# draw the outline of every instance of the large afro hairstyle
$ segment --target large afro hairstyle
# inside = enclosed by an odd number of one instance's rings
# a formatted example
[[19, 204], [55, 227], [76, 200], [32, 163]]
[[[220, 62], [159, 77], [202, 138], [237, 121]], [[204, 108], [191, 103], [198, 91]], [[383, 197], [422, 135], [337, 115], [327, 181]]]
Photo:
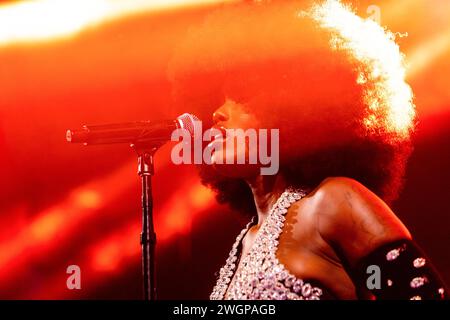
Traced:
[[[177, 49], [170, 63], [168, 74], [172, 82], [174, 103], [203, 117], [208, 116], [228, 99], [241, 103], [260, 120], [263, 128], [280, 128], [280, 172], [290, 185], [313, 188], [327, 177], [342, 176], [352, 178], [362, 183], [389, 204], [397, 197], [403, 183], [406, 161], [412, 150], [410, 140], [414, 128], [415, 114], [411, 88], [405, 81], [404, 60], [393, 35], [374, 21], [357, 16], [349, 6], [337, 0], [320, 1], [296, 1], [248, 2], [225, 6], [208, 15], [201, 23], [192, 27]], [[205, 164], [200, 170], [203, 183], [215, 190], [219, 201], [228, 203], [235, 209], [250, 215], [256, 213], [250, 187], [243, 180], [222, 177]]]

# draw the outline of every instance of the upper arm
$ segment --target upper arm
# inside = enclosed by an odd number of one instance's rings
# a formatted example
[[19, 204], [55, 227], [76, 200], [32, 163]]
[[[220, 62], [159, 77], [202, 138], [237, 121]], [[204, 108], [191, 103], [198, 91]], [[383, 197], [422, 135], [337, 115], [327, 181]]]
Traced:
[[379, 247], [387, 243], [403, 239], [411, 239], [411, 235], [402, 223], [385, 203], [371, 191], [355, 180], [347, 178], [330, 178], [325, 180], [317, 190], [317, 198], [318, 214], [316, 220], [318, 231], [323, 239], [344, 256], [350, 267], [354, 267], [360, 260]]

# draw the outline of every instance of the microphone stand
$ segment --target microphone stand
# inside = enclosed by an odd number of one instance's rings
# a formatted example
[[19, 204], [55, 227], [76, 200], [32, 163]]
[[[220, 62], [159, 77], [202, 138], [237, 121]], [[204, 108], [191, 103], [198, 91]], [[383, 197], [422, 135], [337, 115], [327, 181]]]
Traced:
[[159, 146], [139, 144], [132, 144], [131, 146], [136, 150], [138, 157], [138, 174], [141, 178], [142, 192], [142, 231], [140, 237], [140, 241], [142, 248], [142, 262], [143, 282], [144, 300], [156, 300], [156, 287], [155, 283], [156, 279], [155, 260], [156, 234], [154, 229], [153, 212], [153, 203], [151, 178], [154, 174], [154, 155]]
[[140, 240], [142, 248], [142, 258], [143, 280], [144, 300], [156, 300], [156, 275], [155, 260], [156, 234], [154, 229], [152, 189], [151, 178], [154, 174], [154, 153], [169, 139], [166, 139], [174, 129], [185, 129], [191, 134], [195, 130], [197, 118], [190, 114], [185, 113], [177, 118], [175, 121], [165, 121], [158, 123], [140, 122], [94, 126], [83, 126], [82, 131], [76, 131], [68, 130], [66, 133], [66, 140], [70, 142], [89, 144], [122, 143], [129, 142], [132, 137], [135, 142], [130, 145], [137, 152], [138, 158], [138, 174], [141, 178], [142, 190], [142, 230]]

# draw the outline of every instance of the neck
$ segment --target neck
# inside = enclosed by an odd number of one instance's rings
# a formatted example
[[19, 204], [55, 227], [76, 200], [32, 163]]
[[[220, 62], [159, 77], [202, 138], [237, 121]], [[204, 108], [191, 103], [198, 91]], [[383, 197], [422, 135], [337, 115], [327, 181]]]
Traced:
[[264, 176], [260, 175], [252, 179], [247, 181], [252, 191], [254, 199], [258, 217], [258, 225], [260, 226], [267, 217], [271, 208], [284, 191], [287, 186], [285, 181], [280, 175], [270, 176]]

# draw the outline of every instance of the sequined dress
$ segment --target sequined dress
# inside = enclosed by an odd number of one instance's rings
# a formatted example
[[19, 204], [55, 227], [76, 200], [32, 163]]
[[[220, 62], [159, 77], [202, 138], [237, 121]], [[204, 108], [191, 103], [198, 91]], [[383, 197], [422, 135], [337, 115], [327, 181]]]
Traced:
[[285, 216], [291, 204], [299, 200], [306, 195], [305, 191], [288, 188], [280, 197], [274, 205], [258, 232], [251, 249], [245, 257], [241, 257], [242, 262], [237, 271], [238, 257], [238, 249], [242, 239], [254, 221], [253, 219], [241, 232], [236, 239], [225, 265], [220, 270], [219, 277], [209, 299], [216, 300], [228, 299], [235, 300], [318, 300], [322, 297], [322, 290], [292, 275], [278, 259], [276, 253], [278, 246], [278, 240], [284, 226]]

